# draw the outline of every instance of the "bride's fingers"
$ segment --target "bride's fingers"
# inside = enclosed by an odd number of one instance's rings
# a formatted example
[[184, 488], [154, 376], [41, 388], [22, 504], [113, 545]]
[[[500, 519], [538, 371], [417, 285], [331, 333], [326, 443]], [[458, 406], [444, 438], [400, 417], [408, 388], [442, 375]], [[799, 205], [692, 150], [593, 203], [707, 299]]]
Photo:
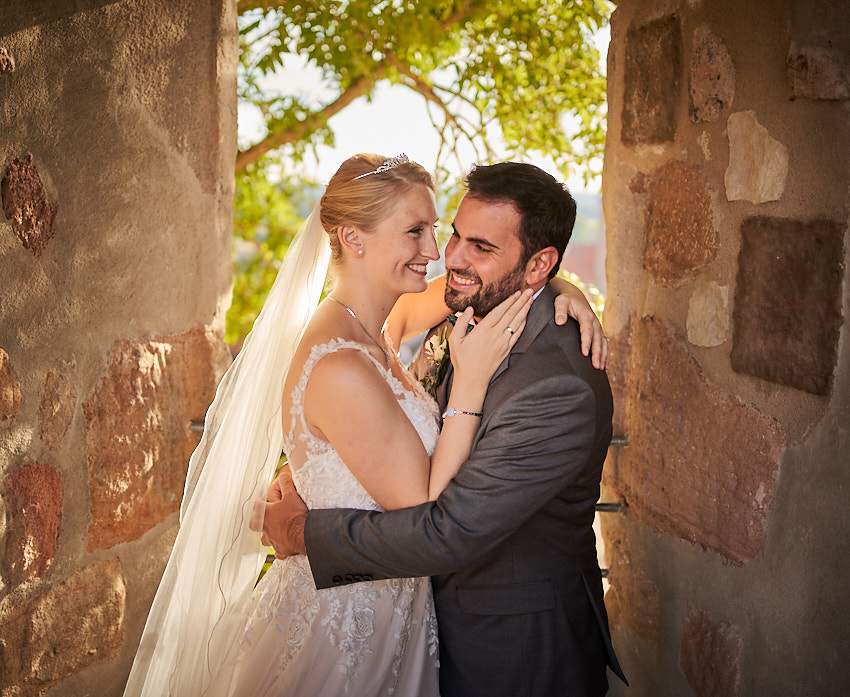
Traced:
[[502, 317], [494, 326], [499, 328], [510, 334], [520, 334], [526, 318], [531, 306], [533, 294], [531, 290], [526, 290], [511, 303], [506, 309]]
[[474, 310], [470, 305], [459, 314], [452, 332], [457, 331], [460, 337], [465, 336], [468, 330], [469, 325], [473, 323], [473, 314]]
[[504, 300], [493, 308], [479, 323], [479, 325], [488, 326], [494, 326], [502, 321], [509, 308], [513, 306], [521, 296], [521, 291], [516, 291], [509, 296]]
[[468, 326], [469, 326], [473, 319], [473, 309], [470, 305], [462, 311], [458, 316], [456, 321], [449, 335], [449, 343], [450, 347], [454, 345], [456, 346], [466, 335]]
[[509, 337], [509, 347], [512, 347], [518, 340], [524, 329], [526, 322], [524, 315], [521, 319], [517, 319], [510, 324], [505, 330]]
[[516, 313], [522, 309], [533, 295], [533, 291], [527, 289], [524, 291], [517, 291], [504, 300], [492, 310], [483, 319], [480, 324], [497, 328], [501, 330], [508, 326]]

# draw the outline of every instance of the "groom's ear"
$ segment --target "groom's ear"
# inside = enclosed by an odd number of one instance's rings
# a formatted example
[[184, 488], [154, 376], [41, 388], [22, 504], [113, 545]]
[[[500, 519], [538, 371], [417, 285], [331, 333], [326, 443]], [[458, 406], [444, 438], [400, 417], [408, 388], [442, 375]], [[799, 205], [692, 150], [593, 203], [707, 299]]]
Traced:
[[354, 256], [359, 256], [363, 254], [363, 249], [361, 235], [360, 231], [354, 226], [350, 225], [340, 225], [337, 230], [337, 235], [343, 249], [347, 251]]
[[558, 260], [558, 250], [554, 247], [550, 246], [538, 251], [531, 257], [526, 266], [525, 277], [525, 283], [527, 287], [537, 287], [547, 281], [551, 270]]

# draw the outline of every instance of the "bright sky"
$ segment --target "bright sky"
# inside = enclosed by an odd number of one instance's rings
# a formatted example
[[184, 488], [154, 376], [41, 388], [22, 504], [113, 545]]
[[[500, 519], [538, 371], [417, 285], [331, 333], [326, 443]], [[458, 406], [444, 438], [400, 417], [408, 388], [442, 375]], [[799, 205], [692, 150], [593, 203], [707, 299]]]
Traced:
[[[301, 167], [302, 173], [325, 183], [346, 158], [359, 152], [372, 152], [393, 156], [403, 152], [433, 172], [440, 141], [428, 118], [424, 98], [402, 85], [392, 86], [385, 82], [376, 87], [371, 103], [362, 96], [329, 121], [337, 140], [334, 148], [320, 147], [317, 161], [309, 155]], [[315, 72], [296, 59], [286, 70], [270, 79], [268, 86], [290, 92], [296, 90], [321, 102], [327, 102], [334, 95], [323, 95], [318, 88], [320, 83]], [[239, 106], [239, 127], [240, 145], [256, 141], [261, 133], [260, 117], [251, 107]], [[586, 186], [578, 172], [567, 181], [570, 191], [598, 193], [600, 184], [597, 180]], [[596, 37], [604, 68], [609, 38], [609, 33], [607, 25]], [[543, 159], [530, 161], [558, 177], [557, 169], [549, 162]], [[474, 153], [470, 147], [468, 152], [461, 151], [461, 161], [470, 165], [475, 161]]]

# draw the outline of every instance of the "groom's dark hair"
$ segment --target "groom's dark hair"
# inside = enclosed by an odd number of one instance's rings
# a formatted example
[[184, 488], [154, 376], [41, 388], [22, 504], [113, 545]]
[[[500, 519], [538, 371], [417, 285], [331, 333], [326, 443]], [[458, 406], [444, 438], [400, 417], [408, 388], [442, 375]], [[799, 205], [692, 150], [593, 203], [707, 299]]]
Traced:
[[564, 251], [572, 232], [576, 215], [576, 204], [566, 186], [538, 167], [526, 163], [512, 162], [503, 162], [492, 165], [474, 166], [465, 179], [467, 196], [492, 203], [507, 203], [513, 206], [520, 216], [519, 236], [522, 247], [521, 266], [525, 265], [536, 252], [550, 246], [558, 250], [558, 258], [548, 277], [553, 278], [560, 266]]

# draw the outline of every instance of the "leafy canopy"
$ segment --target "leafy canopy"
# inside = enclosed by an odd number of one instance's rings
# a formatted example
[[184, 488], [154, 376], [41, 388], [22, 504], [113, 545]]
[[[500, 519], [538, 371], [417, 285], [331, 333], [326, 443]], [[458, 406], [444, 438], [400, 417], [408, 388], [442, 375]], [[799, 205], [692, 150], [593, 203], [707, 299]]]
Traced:
[[[596, 175], [604, 143], [605, 83], [592, 35], [606, 23], [611, 9], [605, 0], [406, 0], [311, 0], [307, 1], [239, 0], [240, 68], [238, 85], [240, 102], [258, 108], [263, 117], [261, 132], [238, 153], [234, 241], [235, 272], [233, 305], [228, 315], [227, 341], [240, 343], [266, 295], [283, 252], [312, 202], [303, 200], [316, 192], [298, 190], [304, 183], [289, 180], [288, 169], [320, 144], [333, 145], [334, 136], [329, 120], [361, 96], [369, 99], [379, 82], [402, 85], [420, 95], [441, 145], [433, 167], [440, 190], [447, 193], [454, 182], [452, 172], [466, 171], [472, 162], [459, 160], [458, 145], [472, 146], [477, 162], [527, 158], [532, 152], [551, 159], [565, 180], [573, 168], [582, 167], [588, 177]], [[321, 83], [310, 95], [280, 88], [295, 59], [317, 71]]]
[[[311, 146], [334, 141], [328, 120], [360, 96], [369, 96], [380, 81], [403, 85], [420, 94], [443, 145], [437, 165], [442, 174], [460, 140], [471, 144], [482, 162], [536, 153], [551, 157], [566, 178], [569, 168], [600, 155], [604, 141], [605, 83], [592, 35], [607, 21], [609, 6], [602, 0], [523, 0], [409, 1], [317, 0], [306, 2], [278, 3], [266, 0], [239, 1], [241, 47], [240, 98], [259, 107], [265, 119], [266, 135], [240, 152], [236, 169], [240, 171], [270, 151], [287, 145], [289, 155], [298, 158]], [[294, 55], [302, 58], [321, 74], [323, 101], [268, 88], [269, 76], [282, 71]], [[470, 163], [462, 162], [459, 171], [465, 171]]]

